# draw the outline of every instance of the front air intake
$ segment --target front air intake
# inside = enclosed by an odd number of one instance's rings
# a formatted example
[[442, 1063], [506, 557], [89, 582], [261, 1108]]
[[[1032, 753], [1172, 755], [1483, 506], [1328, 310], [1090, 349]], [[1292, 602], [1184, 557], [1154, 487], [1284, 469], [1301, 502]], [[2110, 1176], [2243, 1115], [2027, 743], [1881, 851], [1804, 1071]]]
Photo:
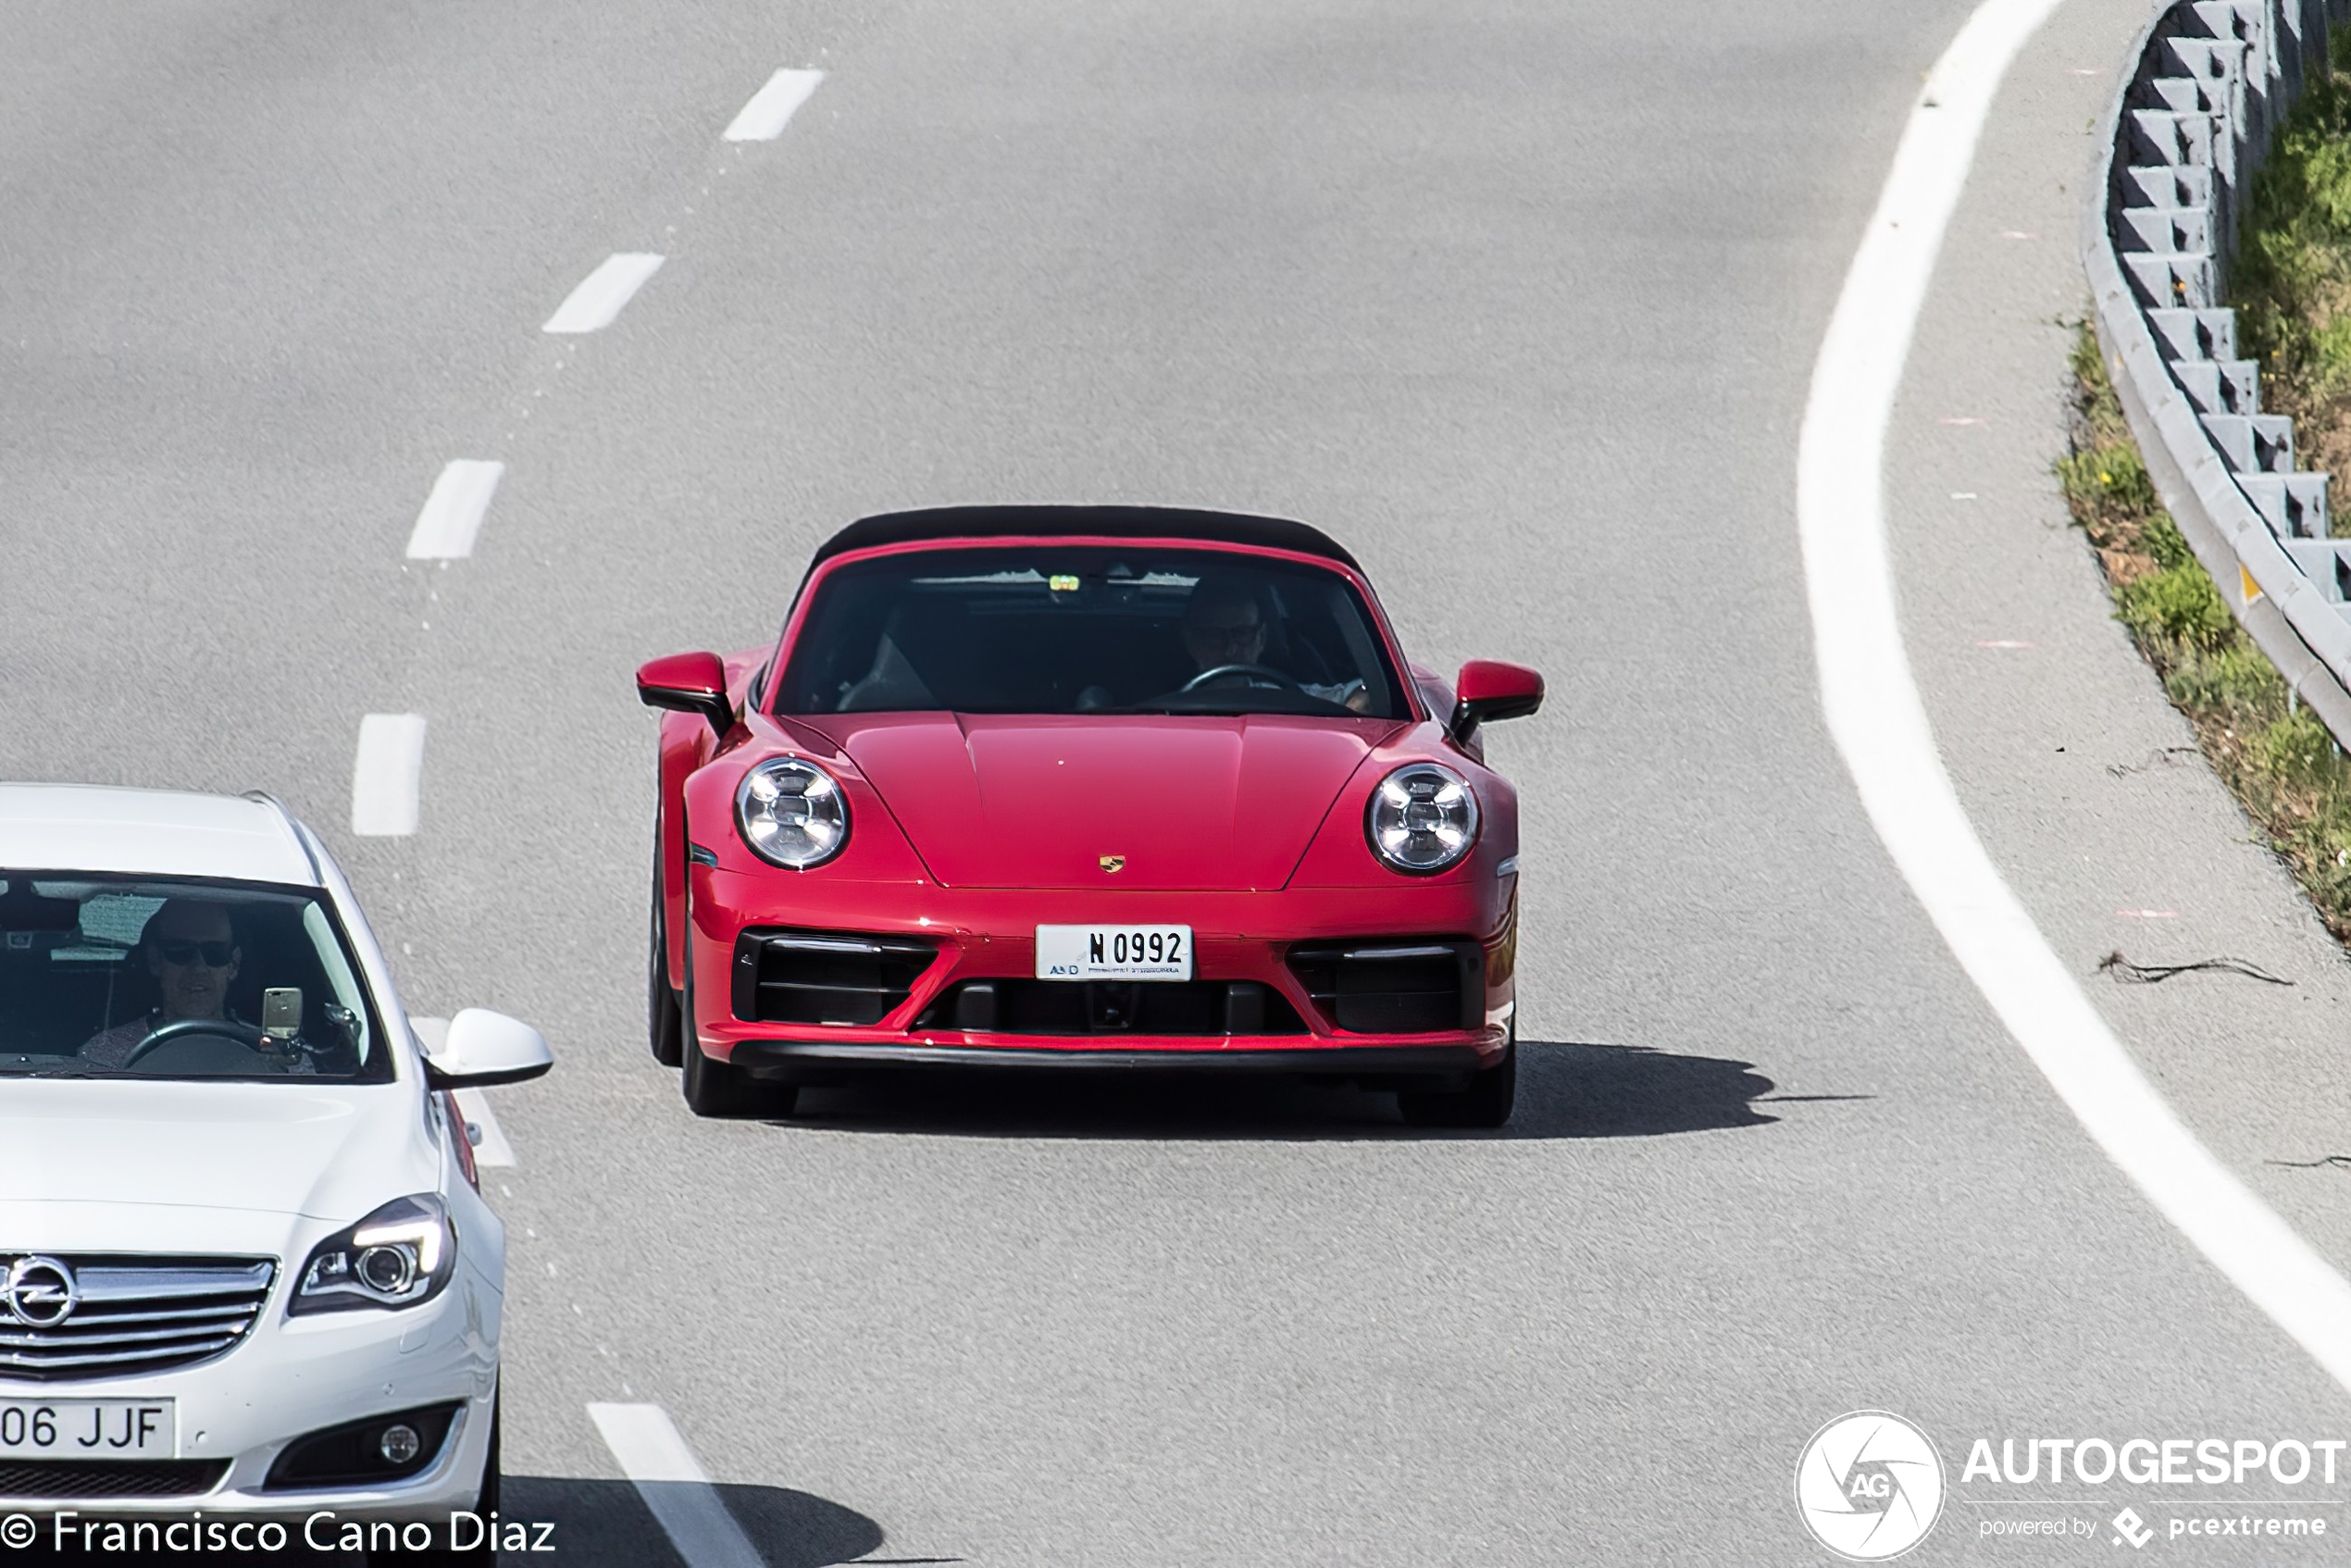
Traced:
[[936, 946], [921, 940], [852, 933], [753, 928], [740, 934], [735, 949], [731, 990], [732, 1014], [744, 1022], [825, 1026], [868, 1026], [877, 1024], [907, 1000], [914, 982], [937, 957]]
[[0, 1460], [0, 1499], [43, 1502], [197, 1497], [214, 1490], [229, 1473], [229, 1461], [139, 1461], [118, 1462]]
[[1390, 941], [1302, 945], [1290, 950], [1288, 964], [1318, 1009], [1341, 1031], [1366, 1034], [1411, 1034], [1475, 1030], [1485, 1024], [1483, 954], [1479, 943], [1463, 940]]

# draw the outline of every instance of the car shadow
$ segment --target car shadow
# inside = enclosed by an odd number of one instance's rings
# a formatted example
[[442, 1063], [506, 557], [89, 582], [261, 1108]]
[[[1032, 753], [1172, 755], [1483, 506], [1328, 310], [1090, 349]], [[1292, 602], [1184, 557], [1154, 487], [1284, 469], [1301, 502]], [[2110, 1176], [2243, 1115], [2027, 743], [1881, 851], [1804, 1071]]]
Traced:
[[840, 1087], [803, 1089], [794, 1115], [772, 1125], [869, 1132], [985, 1137], [1236, 1139], [1323, 1141], [1356, 1139], [1429, 1140], [1637, 1138], [1767, 1125], [1780, 1119], [1754, 1105], [1776, 1086], [1748, 1062], [1625, 1045], [1521, 1041], [1517, 1104], [1509, 1126], [1491, 1131], [1417, 1128], [1402, 1124], [1392, 1095], [1267, 1075], [939, 1068], [875, 1076]]
[[[554, 1557], [504, 1551], [504, 1563], [559, 1562], [569, 1568], [669, 1568], [681, 1559], [633, 1485], [621, 1481], [507, 1475], [503, 1481], [501, 1520], [550, 1524]], [[879, 1524], [852, 1509], [811, 1494], [777, 1487], [720, 1483], [714, 1488], [767, 1568], [824, 1568], [847, 1562], [952, 1563], [961, 1560], [948, 1557], [895, 1556], [871, 1559], [887, 1538]]]

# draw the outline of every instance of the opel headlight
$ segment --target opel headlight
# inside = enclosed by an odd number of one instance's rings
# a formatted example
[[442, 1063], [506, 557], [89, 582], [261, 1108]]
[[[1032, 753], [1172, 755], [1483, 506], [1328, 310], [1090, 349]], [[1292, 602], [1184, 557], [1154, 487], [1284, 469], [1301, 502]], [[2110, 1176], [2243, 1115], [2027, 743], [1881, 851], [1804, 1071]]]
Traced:
[[1396, 769], [1382, 779], [1372, 794], [1366, 812], [1366, 836], [1376, 856], [1393, 869], [1412, 874], [1433, 873], [1450, 867], [1466, 855], [1476, 840], [1480, 817], [1476, 797], [1465, 778], [1449, 767], [1434, 763], [1416, 763]]
[[837, 780], [823, 769], [800, 758], [777, 757], [760, 764], [747, 773], [737, 790], [736, 811], [740, 837], [753, 852], [777, 865], [801, 871], [832, 859], [844, 847], [851, 829], [846, 798]]
[[454, 1273], [455, 1238], [443, 1202], [437, 1195], [427, 1193], [396, 1200], [317, 1245], [305, 1264], [288, 1303], [289, 1314], [416, 1306], [438, 1294]]

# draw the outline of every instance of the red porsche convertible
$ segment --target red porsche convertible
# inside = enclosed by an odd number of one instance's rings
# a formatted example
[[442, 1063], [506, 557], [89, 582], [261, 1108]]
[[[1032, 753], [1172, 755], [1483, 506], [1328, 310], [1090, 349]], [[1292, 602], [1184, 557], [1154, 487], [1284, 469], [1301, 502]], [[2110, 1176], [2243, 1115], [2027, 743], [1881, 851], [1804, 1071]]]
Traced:
[[800, 1086], [921, 1064], [1276, 1070], [1394, 1089], [1406, 1120], [1425, 1126], [1500, 1126], [1514, 1101], [1515, 791], [1482, 762], [1481, 724], [1537, 710], [1541, 677], [1515, 665], [1473, 660], [1452, 686], [1403, 658], [1359, 565], [1324, 533], [1291, 520], [1153, 507], [1003, 506], [917, 510], [859, 520], [818, 549], [773, 649], [661, 657], [637, 672], [640, 697], [663, 716], [651, 923], [650, 1037], [696, 1114], [788, 1113]]

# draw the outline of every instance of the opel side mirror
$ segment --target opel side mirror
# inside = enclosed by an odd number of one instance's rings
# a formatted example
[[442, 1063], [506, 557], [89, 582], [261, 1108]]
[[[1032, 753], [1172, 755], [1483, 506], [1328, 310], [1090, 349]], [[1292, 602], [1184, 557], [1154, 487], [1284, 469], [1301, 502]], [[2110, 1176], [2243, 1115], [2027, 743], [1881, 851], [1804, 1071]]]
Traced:
[[518, 1020], [483, 1008], [463, 1009], [451, 1019], [440, 1048], [427, 1056], [427, 1080], [435, 1090], [491, 1087], [524, 1081], [543, 1075], [553, 1066], [553, 1055], [539, 1030]]

